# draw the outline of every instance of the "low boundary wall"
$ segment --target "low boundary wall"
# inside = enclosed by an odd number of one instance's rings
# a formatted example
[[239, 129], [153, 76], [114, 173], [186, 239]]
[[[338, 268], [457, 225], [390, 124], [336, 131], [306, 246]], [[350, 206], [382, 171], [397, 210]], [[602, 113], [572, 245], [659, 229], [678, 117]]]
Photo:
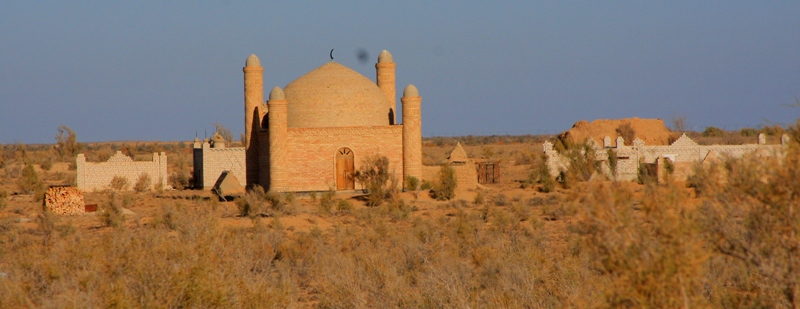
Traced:
[[110, 188], [111, 180], [117, 176], [125, 178], [128, 184], [126, 190], [132, 190], [139, 178], [143, 174], [148, 174], [151, 181], [151, 189], [155, 188], [159, 183], [164, 186], [167, 186], [167, 157], [164, 152], [158, 153], [153, 153], [153, 157], [152, 161], [136, 161], [118, 151], [110, 158], [105, 162], [87, 162], [84, 154], [78, 154], [76, 161], [77, 179], [77, 185], [79, 189], [90, 192], [95, 191], [99, 191]]

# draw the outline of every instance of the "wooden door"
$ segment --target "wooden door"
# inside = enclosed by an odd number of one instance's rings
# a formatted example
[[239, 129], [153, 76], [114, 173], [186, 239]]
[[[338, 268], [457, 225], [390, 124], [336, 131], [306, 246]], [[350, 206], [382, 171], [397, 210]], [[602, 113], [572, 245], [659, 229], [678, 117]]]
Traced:
[[335, 159], [336, 165], [336, 186], [337, 190], [354, 190], [354, 153], [348, 148], [340, 148], [336, 153]]

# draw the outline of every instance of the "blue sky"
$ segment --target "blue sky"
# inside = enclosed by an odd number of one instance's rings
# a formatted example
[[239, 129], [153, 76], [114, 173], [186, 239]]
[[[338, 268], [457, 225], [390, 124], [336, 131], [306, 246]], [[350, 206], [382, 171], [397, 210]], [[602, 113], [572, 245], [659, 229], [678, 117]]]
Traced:
[[[398, 95], [408, 83], [416, 84], [423, 98], [423, 136], [556, 133], [568, 129], [575, 121], [632, 117], [672, 119], [676, 115], [685, 116], [690, 127], [699, 130], [709, 125], [732, 129], [769, 124], [792, 124], [800, 115], [800, 108], [787, 107], [800, 95], [800, 1], [602, 1], [431, 2], [291, 1], [275, 4], [265, 2], [75, 1], [70, 2], [2, 1], [0, 11], [0, 143], [52, 143], [60, 123], [75, 129], [80, 141], [145, 140], [193, 140], [195, 133], [211, 135], [215, 121], [226, 126], [238, 137], [243, 130], [243, 64], [250, 53], [258, 55], [265, 70], [265, 89], [283, 85], [329, 61], [328, 52], [335, 47], [334, 59], [374, 80], [374, 64], [381, 49], [390, 50], [397, 64]], [[359, 50], [368, 51], [368, 61], [362, 62], [356, 57]]]

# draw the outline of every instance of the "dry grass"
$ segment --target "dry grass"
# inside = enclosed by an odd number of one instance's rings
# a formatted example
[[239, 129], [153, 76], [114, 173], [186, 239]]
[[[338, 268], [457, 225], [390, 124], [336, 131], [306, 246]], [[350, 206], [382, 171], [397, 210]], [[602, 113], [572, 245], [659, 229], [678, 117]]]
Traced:
[[[457, 190], [453, 201], [438, 201], [409, 191], [371, 208], [361, 198], [327, 193], [317, 196], [276, 195], [257, 190], [236, 202], [220, 202], [201, 191], [129, 192], [86, 193], [87, 202], [100, 204], [105, 216], [56, 217], [44, 212], [31, 195], [12, 194], [23, 169], [18, 158], [38, 157], [38, 151], [6, 145], [3, 173], [17, 178], [4, 178], [0, 188], [10, 192], [0, 217], [0, 307], [271, 307], [372, 308], [398, 307], [556, 308], [571, 307], [797, 307], [798, 299], [800, 233], [797, 186], [800, 181], [800, 150], [793, 146], [784, 157], [762, 160], [747, 158], [716, 167], [699, 167], [689, 183], [646, 184], [609, 181], [574, 182], [567, 188], [557, 186], [545, 193], [535, 187], [519, 188], [538, 162], [504, 165], [503, 182], [477, 191]], [[491, 146], [495, 159], [508, 162], [533, 147], [529, 144], [471, 146], [475, 152]], [[67, 171], [63, 163], [55, 163], [52, 171], [35, 170], [47, 184], [57, 183], [56, 174]], [[117, 212], [122, 206], [137, 213], [128, 217]], [[183, 148], [174, 147], [172, 155], [186, 155]], [[443, 152], [430, 158], [443, 160]]]

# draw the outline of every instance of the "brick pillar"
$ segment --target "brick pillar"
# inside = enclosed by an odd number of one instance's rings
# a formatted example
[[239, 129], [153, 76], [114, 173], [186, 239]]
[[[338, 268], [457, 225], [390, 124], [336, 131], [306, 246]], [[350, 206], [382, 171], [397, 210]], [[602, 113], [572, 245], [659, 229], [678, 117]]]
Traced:
[[411, 176], [422, 179], [422, 162], [421, 139], [421, 103], [422, 99], [414, 85], [410, 85], [405, 88], [401, 102], [402, 102], [403, 136], [403, 175], [404, 179]]
[[85, 155], [81, 153], [77, 155], [76, 162], [76, 170], [77, 186], [79, 189], [86, 190], [86, 160]]
[[377, 64], [376, 62], [377, 83], [378, 87], [385, 93], [390, 103], [390, 107], [393, 112], [394, 118], [391, 123], [396, 124], [396, 111], [397, 113], [396, 104], [396, 77], [395, 71], [396, 65], [393, 61], [392, 55], [384, 49], [379, 56]]
[[244, 145], [246, 149], [246, 183], [249, 185], [258, 183], [258, 149], [257, 144], [258, 140], [256, 135], [260, 126], [260, 120], [256, 115], [256, 107], [264, 102], [263, 77], [263, 69], [257, 56], [251, 55], [247, 58], [246, 65], [243, 69], [244, 75], [245, 118], [245, 136]]
[[287, 113], [287, 102], [283, 92], [279, 87], [275, 87], [270, 94], [270, 100], [268, 101], [269, 135], [269, 191], [282, 192], [286, 191], [286, 182], [288, 175], [287, 170], [287, 151], [289, 150], [286, 144], [287, 138], [287, 128], [288, 124]]

